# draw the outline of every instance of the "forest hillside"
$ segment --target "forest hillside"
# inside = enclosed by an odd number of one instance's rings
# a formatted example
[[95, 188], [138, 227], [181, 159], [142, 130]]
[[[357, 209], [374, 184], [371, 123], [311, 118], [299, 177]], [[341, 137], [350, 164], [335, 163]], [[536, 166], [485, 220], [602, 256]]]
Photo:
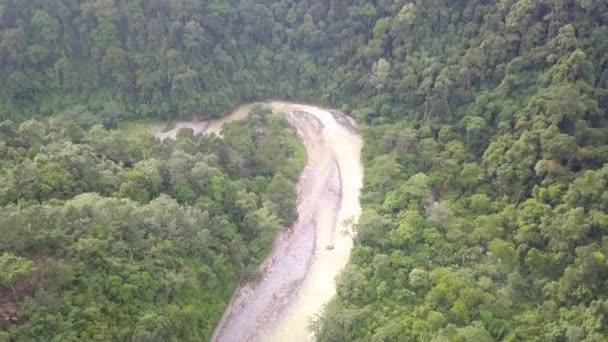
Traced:
[[[85, 131], [72, 123], [53, 119], [46, 124], [31, 119], [19, 125], [5, 123], [0, 126], [0, 285], [0, 341], [200, 341], [209, 339], [238, 283], [256, 279], [258, 266], [268, 253], [275, 235], [294, 221], [296, 201], [295, 182], [304, 165], [304, 150], [287, 121], [272, 114], [269, 108], [254, 107], [247, 120], [225, 126], [223, 137], [193, 135], [191, 130], [179, 130], [176, 140], [158, 140], [147, 134], [127, 136], [123, 132], [109, 131], [99, 124]], [[264, 129], [269, 135], [261, 139], [255, 132]]]
[[[41, 332], [66, 331], [63, 341], [80, 339], [84, 330], [90, 339], [195, 340], [207, 335], [223, 306], [220, 300], [210, 317], [176, 304], [187, 291], [171, 291], [203, 271], [211, 287], [225, 279], [236, 281], [238, 270], [265, 253], [256, 241], [269, 236], [253, 234], [243, 223], [264, 221], [262, 232], [273, 232], [277, 224], [294, 218], [278, 204], [283, 195], [264, 200], [269, 188], [291, 194], [298, 167], [264, 169], [251, 161], [257, 148], [250, 134], [236, 133], [225, 142], [200, 143], [209, 138], [183, 137], [174, 143], [123, 144], [113, 129], [124, 121], [151, 118], [167, 119], [220, 116], [240, 102], [274, 97], [327, 104], [352, 114], [359, 121], [364, 140], [365, 182], [362, 197], [363, 215], [354, 227], [356, 238], [351, 261], [337, 281], [338, 294], [311, 327], [320, 341], [603, 341], [608, 333], [608, 139], [608, 3], [603, 0], [303, 0], [132, 0], [0, 0], [0, 119], [13, 120], [0, 125], [0, 169], [1, 235], [17, 238], [0, 242], [1, 266], [14, 271], [0, 281], [2, 291], [9, 291], [22, 274], [30, 274], [50, 254], [33, 251], [63, 251], [67, 264], [48, 274], [73, 274], [25, 301], [18, 309], [27, 323], [11, 325], [0, 337], [11, 340], [43, 338]], [[142, 305], [166, 306], [166, 313], [141, 316], [138, 325], [94, 324], [98, 315], [121, 322], [108, 304], [83, 308], [92, 295], [105, 286], [113, 304], [130, 292], [111, 293], [119, 287], [94, 281], [93, 274], [120, 270], [117, 248], [139, 268], [160, 266], [167, 257], [174, 267], [197, 269], [168, 280], [149, 296], [138, 299]], [[186, 234], [209, 234], [202, 242], [183, 249], [181, 237], [161, 232], [151, 221], [160, 200], [188, 213], [165, 214], [191, 220], [180, 224]], [[108, 244], [117, 234], [154, 240], [155, 248]], [[186, 173], [174, 182], [171, 171], [152, 162], [175, 155], [187, 160], [170, 164]], [[212, 187], [196, 188], [197, 178], [209, 176], [209, 167], [223, 175], [211, 180]], [[102, 214], [114, 208], [133, 213], [129, 219]], [[191, 231], [203, 220], [210, 220], [208, 233]], [[286, 148], [274, 162], [287, 163], [293, 154]], [[183, 316], [196, 317], [198, 325], [179, 326]], [[77, 170], [76, 161], [98, 170], [96, 174]], [[227, 243], [222, 234], [238, 234], [239, 244]], [[220, 188], [243, 197], [242, 201], [225, 200], [226, 193]], [[160, 254], [154, 262], [135, 251]], [[126, 275], [107, 280], [132, 284]], [[219, 259], [200, 259], [211, 249]], [[35, 316], [45, 307], [56, 316]], [[109, 257], [86, 257], [91, 250]], [[189, 175], [201, 161], [201, 174]], [[247, 222], [242, 211], [256, 213]], [[209, 144], [218, 148], [205, 157]], [[195, 296], [203, 299], [218, 288]], [[290, 140], [287, 130], [277, 139]], [[273, 154], [261, 154], [261, 164]], [[100, 225], [92, 217], [109, 220]]]

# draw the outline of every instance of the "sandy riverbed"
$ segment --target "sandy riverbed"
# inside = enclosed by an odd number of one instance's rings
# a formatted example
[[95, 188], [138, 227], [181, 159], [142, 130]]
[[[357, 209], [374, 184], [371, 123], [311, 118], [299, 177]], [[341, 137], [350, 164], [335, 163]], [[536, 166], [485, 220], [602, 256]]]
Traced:
[[[308, 157], [307, 163], [298, 183], [298, 219], [294, 226], [284, 231], [277, 238], [270, 255], [262, 266], [262, 278], [259, 282], [249, 284], [239, 289], [228, 306], [213, 336], [213, 341], [224, 342], [259, 341], [311, 341], [312, 337], [307, 330], [309, 322], [335, 293], [334, 278], [347, 263], [352, 245], [350, 236], [340, 233], [343, 229], [342, 223], [349, 218], [357, 219], [360, 213], [359, 195], [362, 182], [363, 172], [360, 160], [361, 140], [353, 121], [343, 114], [311, 106], [274, 101], [268, 103], [276, 113], [285, 113], [289, 121], [297, 130], [306, 148]], [[219, 133], [223, 124], [246, 117], [250, 105], [239, 107], [232, 115], [216, 121], [204, 122], [178, 123], [175, 129], [164, 133], [155, 132], [160, 138], [174, 137], [179, 128], [190, 127], [197, 133]]]

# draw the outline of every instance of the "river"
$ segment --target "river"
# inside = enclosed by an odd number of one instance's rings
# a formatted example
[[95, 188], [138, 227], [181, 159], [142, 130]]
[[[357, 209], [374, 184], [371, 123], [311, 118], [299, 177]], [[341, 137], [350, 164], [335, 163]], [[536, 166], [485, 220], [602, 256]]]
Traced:
[[[307, 329], [311, 320], [335, 293], [334, 279], [348, 261], [352, 245], [351, 235], [344, 233], [346, 223], [358, 219], [360, 212], [359, 194], [362, 185], [363, 169], [360, 160], [362, 142], [353, 119], [341, 113], [313, 106], [276, 101], [266, 102], [277, 114], [285, 115], [290, 123], [295, 127], [306, 148], [308, 159], [297, 185], [298, 193], [298, 218], [294, 225], [281, 233], [276, 239], [270, 254], [262, 266], [262, 280], [240, 287], [233, 297], [215, 331], [212, 340], [218, 342], [269, 341], [310, 341], [314, 338]], [[225, 118], [203, 122], [179, 122], [172, 131], [155, 133], [162, 138], [174, 138], [179, 128], [190, 127], [197, 133], [220, 133], [224, 123], [244, 118], [247, 114], [251, 105], [243, 105]]]

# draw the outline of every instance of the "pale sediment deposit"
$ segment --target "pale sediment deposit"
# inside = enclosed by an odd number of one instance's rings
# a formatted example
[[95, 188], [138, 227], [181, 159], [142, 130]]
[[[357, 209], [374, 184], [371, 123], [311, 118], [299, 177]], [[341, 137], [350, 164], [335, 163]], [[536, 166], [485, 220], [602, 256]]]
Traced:
[[[306, 166], [298, 182], [298, 218], [296, 223], [278, 236], [269, 256], [262, 266], [262, 280], [248, 284], [239, 289], [228, 306], [213, 336], [213, 341], [239, 342], [244, 341], [310, 341], [312, 337], [307, 328], [311, 319], [335, 293], [334, 279], [348, 261], [352, 244], [351, 235], [343, 233], [343, 223], [358, 218], [360, 212], [359, 195], [362, 184], [363, 171], [360, 161], [361, 140], [353, 120], [342, 113], [329, 111], [318, 107], [274, 101], [268, 103], [276, 113], [286, 113], [289, 121], [297, 130], [306, 148], [308, 157]], [[174, 130], [157, 135], [161, 137], [174, 137], [178, 128], [191, 127], [197, 132], [212, 132], [219, 134], [223, 123], [244, 118], [250, 106], [242, 106], [229, 117], [215, 121], [191, 123], [179, 123]]]

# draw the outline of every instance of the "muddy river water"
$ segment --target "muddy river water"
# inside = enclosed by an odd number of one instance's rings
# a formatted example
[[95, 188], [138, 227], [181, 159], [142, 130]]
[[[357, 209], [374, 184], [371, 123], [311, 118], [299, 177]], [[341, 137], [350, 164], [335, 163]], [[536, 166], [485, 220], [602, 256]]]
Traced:
[[[353, 120], [341, 113], [313, 106], [274, 101], [266, 103], [278, 114], [285, 116], [296, 129], [306, 148], [308, 158], [306, 166], [298, 181], [298, 218], [293, 227], [286, 229], [276, 238], [272, 251], [261, 267], [262, 279], [239, 288], [233, 297], [215, 331], [212, 340], [219, 342], [264, 341], [311, 341], [312, 337], [307, 328], [311, 320], [335, 293], [334, 279], [348, 261], [352, 244], [351, 236], [343, 232], [347, 222], [358, 219], [360, 212], [359, 195], [362, 184], [363, 170], [360, 162], [361, 140]], [[163, 138], [174, 138], [178, 128], [190, 127], [197, 133], [220, 133], [223, 124], [246, 116], [250, 106], [245, 104], [227, 118], [206, 122], [179, 122], [174, 130], [156, 134]]]

